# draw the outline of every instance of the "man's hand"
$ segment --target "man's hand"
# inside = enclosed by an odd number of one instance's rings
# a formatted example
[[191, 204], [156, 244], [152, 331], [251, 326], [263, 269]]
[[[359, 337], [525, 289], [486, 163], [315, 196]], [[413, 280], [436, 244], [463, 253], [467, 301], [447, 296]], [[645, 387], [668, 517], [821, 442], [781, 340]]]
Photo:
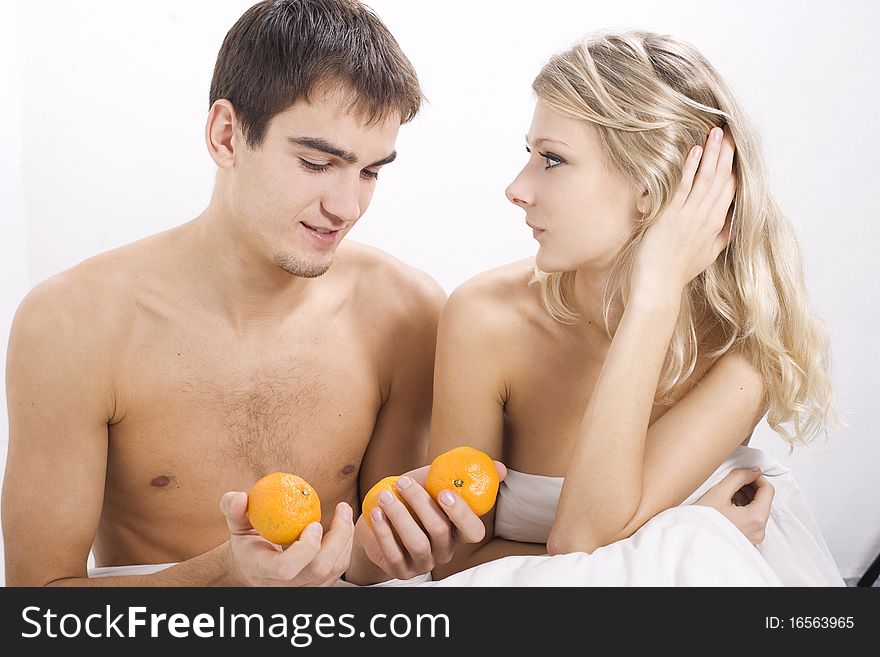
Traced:
[[759, 468], [736, 468], [694, 503], [714, 508], [727, 518], [755, 545], [763, 543], [771, 505], [775, 490], [766, 478], [762, 476]]
[[[442, 491], [435, 501], [424, 488], [429, 466], [425, 466], [402, 475], [397, 482], [397, 491], [413, 511], [413, 516], [403, 503], [387, 490], [379, 495], [380, 506], [372, 511], [370, 528], [363, 515], [358, 519], [355, 529], [356, 538], [368, 558], [391, 578], [408, 579], [432, 571], [436, 565], [445, 564], [451, 560], [457, 545], [480, 542], [485, 537], [485, 525], [462, 498], [451, 491]], [[500, 481], [506, 477], [507, 471], [505, 465], [495, 461]]]
[[322, 525], [317, 522], [310, 523], [303, 532], [300, 538], [285, 549], [281, 549], [259, 535], [253, 527], [247, 517], [247, 494], [242, 492], [226, 492], [221, 499], [221, 508], [226, 518], [230, 534], [229, 545], [231, 574], [241, 583], [248, 586], [333, 586], [349, 566], [354, 535], [353, 514], [350, 506], [343, 502], [337, 505], [330, 529], [324, 537]]

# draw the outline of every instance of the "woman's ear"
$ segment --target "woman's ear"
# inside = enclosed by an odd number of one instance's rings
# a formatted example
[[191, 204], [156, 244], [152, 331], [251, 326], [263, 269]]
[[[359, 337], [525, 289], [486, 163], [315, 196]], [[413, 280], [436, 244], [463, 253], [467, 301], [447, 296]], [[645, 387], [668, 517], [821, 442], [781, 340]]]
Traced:
[[636, 202], [637, 210], [643, 215], [647, 213], [650, 209], [651, 201], [648, 190], [644, 188], [638, 196]]
[[236, 120], [235, 111], [231, 103], [224, 99], [218, 99], [211, 107], [208, 114], [205, 131], [206, 145], [211, 156], [219, 168], [232, 168], [235, 158], [235, 128]]

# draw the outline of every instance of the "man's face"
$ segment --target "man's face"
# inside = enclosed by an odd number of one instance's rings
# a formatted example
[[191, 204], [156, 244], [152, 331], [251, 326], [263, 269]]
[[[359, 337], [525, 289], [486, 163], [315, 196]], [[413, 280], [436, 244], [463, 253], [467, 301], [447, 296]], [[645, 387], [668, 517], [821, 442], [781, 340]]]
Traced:
[[232, 172], [228, 198], [236, 226], [237, 236], [291, 274], [309, 279], [324, 274], [330, 267], [336, 247], [366, 210], [372, 197], [380, 168], [395, 158], [395, 143], [400, 124], [396, 117], [367, 127], [361, 117], [347, 112], [348, 99], [338, 93], [316, 93], [309, 103], [299, 102], [270, 120], [261, 146], [253, 150], [247, 147], [241, 134], [236, 132], [234, 139], [236, 156]]

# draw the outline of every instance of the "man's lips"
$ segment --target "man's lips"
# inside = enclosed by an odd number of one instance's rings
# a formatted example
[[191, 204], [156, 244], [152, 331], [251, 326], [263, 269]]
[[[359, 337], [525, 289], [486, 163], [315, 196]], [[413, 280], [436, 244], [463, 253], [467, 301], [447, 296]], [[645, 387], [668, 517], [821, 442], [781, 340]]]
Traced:
[[322, 247], [334, 248], [340, 239], [341, 228], [336, 229], [310, 225], [303, 222], [300, 222], [313, 244], [319, 245]]
[[303, 222], [299, 222], [307, 228], [312, 230], [320, 234], [333, 234], [338, 232], [342, 229], [340, 228], [333, 229], [335, 228], [322, 227], [309, 224]]

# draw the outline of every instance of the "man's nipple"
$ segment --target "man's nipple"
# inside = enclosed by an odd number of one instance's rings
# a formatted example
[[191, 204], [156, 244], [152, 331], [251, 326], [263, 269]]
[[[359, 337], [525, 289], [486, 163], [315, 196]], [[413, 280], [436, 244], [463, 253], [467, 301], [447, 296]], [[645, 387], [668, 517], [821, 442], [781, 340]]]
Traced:
[[171, 475], [158, 475], [153, 477], [150, 481], [150, 485], [155, 488], [166, 489], [174, 482], [174, 477]]

